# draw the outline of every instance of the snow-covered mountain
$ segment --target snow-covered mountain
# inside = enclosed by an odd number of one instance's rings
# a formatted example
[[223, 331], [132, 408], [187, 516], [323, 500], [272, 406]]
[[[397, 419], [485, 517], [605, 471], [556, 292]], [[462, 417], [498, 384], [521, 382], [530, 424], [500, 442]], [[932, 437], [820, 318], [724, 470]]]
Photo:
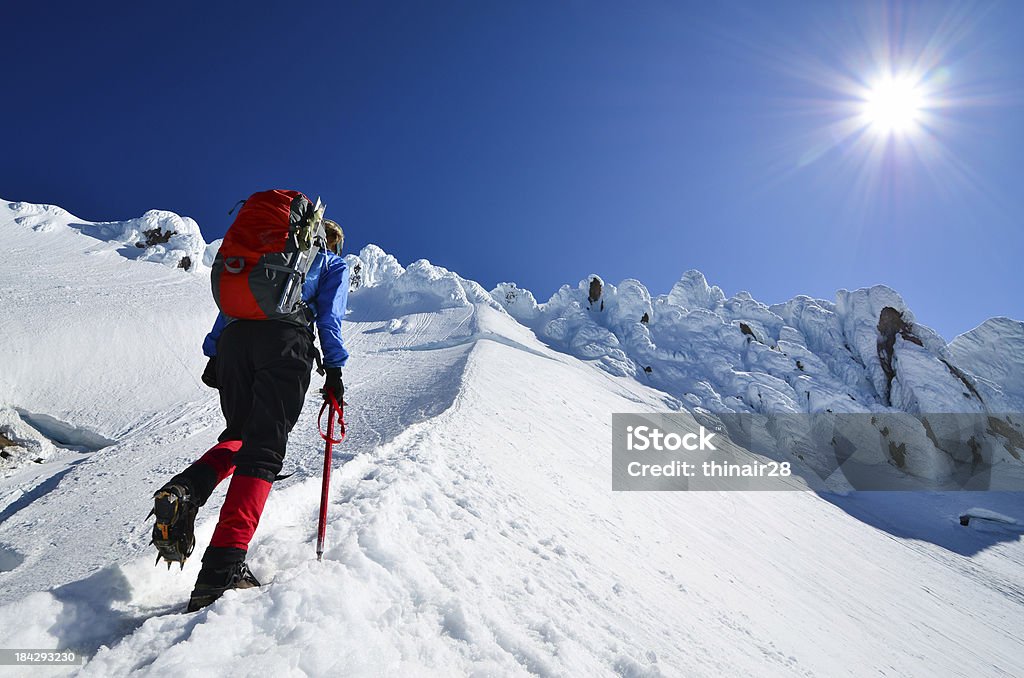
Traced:
[[537, 304], [532, 294], [509, 283], [499, 285], [492, 294], [522, 323], [551, 345], [586, 360], [596, 360], [612, 374], [637, 377], [693, 405], [717, 411], [804, 412], [872, 412], [891, 407], [906, 412], [1018, 412], [1022, 410], [1024, 323], [1006, 318], [995, 318], [948, 344], [931, 329], [919, 323], [898, 293], [882, 285], [854, 291], [839, 290], [834, 302], [802, 296], [781, 304], [765, 305], [743, 291], [728, 299], [718, 286], [709, 286], [701, 272], [691, 269], [666, 294], [654, 298], [638, 280], [627, 280], [614, 287], [595, 274], [575, 287], [565, 286], [543, 304]]
[[[729, 298], [693, 270], [666, 295], [653, 297], [637, 280], [610, 285], [595, 275], [541, 303], [509, 282], [489, 291], [425, 260], [405, 266], [373, 245], [349, 257], [354, 284], [345, 329], [352, 359], [345, 371], [349, 434], [334, 472], [325, 561], [312, 557], [322, 448], [316, 430], [317, 396], [312, 392], [290, 442], [286, 470], [297, 473], [276, 486], [253, 544], [249, 563], [267, 585], [256, 591], [232, 592], [202, 613], [181, 614], [199, 565], [189, 561], [182, 572], [153, 567], [146, 514], [153, 489], [215, 442], [221, 421], [215, 394], [202, 386], [200, 344], [214, 316], [207, 267], [217, 244], [206, 245], [193, 220], [156, 210], [129, 222], [87, 224], [57, 207], [0, 202], [0, 230], [9, 255], [0, 268], [0, 347], [0, 648], [73, 648], [92, 657], [81, 675], [163, 674], [214, 675], [1014, 675], [1024, 674], [1022, 547], [1016, 519], [1024, 518], [1024, 496], [1014, 493], [611, 492], [610, 444], [612, 412], [803, 413], [973, 412], [987, 421], [998, 472], [1020, 473], [1024, 392], [1024, 323], [996, 318], [949, 343], [917, 321], [896, 292], [884, 287], [838, 293], [834, 302], [801, 297], [769, 307], [743, 292]], [[920, 442], [922, 453], [881, 460], [891, 474], [929, 475], [958, 461], [923, 429], [903, 434]], [[212, 534], [215, 511], [200, 513], [199, 551]], [[786, 436], [776, 434], [771, 455], [788, 455]], [[958, 524], [962, 513], [997, 518]]]

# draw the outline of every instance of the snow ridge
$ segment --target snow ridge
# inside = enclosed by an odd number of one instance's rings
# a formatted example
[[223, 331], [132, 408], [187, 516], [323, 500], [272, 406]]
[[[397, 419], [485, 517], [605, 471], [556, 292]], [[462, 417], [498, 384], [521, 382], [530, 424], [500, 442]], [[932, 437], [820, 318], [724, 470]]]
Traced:
[[[768, 307], [743, 291], [728, 299], [718, 286], [710, 286], [698, 270], [685, 273], [668, 294], [653, 298], [643, 284], [631, 278], [614, 287], [594, 274], [574, 287], [564, 286], [546, 302], [539, 305], [532, 294], [511, 283], [501, 283], [490, 293], [507, 311], [548, 343], [581, 359], [594, 361], [615, 375], [637, 377], [693, 404], [717, 412], [866, 412], [891, 409], [916, 412], [962, 411], [965, 385], [943, 362], [956, 363], [941, 337], [917, 321], [898, 293], [883, 285], [853, 291], [839, 290], [835, 303], [803, 296]], [[907, 326], [893, 357], [898, 372], [890, 379], [879, 356], [881, 315], [888, 309]], [[981, 399], [969, 393], [968, 407], [983, 408]], [[974, 350], [999, 353], [1000, 349], [990, 342]], [[910, 366], [916, 352], [922, 364]]]

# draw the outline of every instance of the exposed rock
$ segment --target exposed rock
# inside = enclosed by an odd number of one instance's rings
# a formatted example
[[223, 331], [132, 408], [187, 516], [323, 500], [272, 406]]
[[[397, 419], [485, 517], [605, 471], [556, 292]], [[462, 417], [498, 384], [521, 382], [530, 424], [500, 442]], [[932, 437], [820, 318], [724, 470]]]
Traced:
[[166, 244], [172, 236], [178, 234], [173, 231], [164, 231], [159, 228], [153, 228], [143, 231], [145, 241], [136, 242], [136, 247], [143, 248], [152, 247], [159, 244]]
[[904, 319], [902, 314], [894, 308], [887, 306], [881, 310], [877, 327], [879, 335], [877, 350], [879, 360], [887, 381], [887, 389], [885, 395], [887, 400], [890, 394], [892, 382], [896, 374], [893, 360], [896, 336], [898, 336], [919, 346], [923, 346], [923, 342], [915, 336], [910, 325]]
[[996, 417], [990, 416], [988, 422], [991, 431], [1007, 439], [1003, 446], [1014, 459], [1021, 461], [1024, 450], [1024, 435], [1010, 424], [1007, 420]]
[[897, 467], [904, 468], [906, 464], [906, 443], [901, 443], [897, 444], [893, 441], [889, 441], [888, 445], [889, 449], [889, 455]]

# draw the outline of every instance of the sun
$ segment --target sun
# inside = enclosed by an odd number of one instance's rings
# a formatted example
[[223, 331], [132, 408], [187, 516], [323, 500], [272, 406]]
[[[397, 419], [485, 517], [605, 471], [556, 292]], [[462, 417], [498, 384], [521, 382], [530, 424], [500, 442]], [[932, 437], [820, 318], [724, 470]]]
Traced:
[[907, 134], [918, 129], [920, 125], [923, 111], [927, 106], [927, 101], [919, 81], [907, 76], [887, 76], [881, 78], [868, 88], [863, 97], [862, 112], [865, 123], [873, 130], [887, 136]]
[[784, 42], [770, 35], [752, 43], [751, 58], [762, 59], [781, 75], [777, 111], [786, 124], [778, 129], [784, 134], [768, 156], [766, 174], [778, 181], [814, 172], [844, 197], [844, 207], [866, 224], [879, 217], [882, 209], [893, 209], [919, 190], [949, 197], [989, 190], [966, 161], [967, 135], [989, 134], [979, 123], [987, 118], [984, 108], [1019, 106], [1019, 84], [1001, 77], [1002, 62], [994, 62], [985, 47], [988, 37], [981, 31], [980, 12], [964, 7], [939, 7], [938, 3], [885, 2], [860, 3], [860, 9], [821, 15], [836, 19], [818, 40]]

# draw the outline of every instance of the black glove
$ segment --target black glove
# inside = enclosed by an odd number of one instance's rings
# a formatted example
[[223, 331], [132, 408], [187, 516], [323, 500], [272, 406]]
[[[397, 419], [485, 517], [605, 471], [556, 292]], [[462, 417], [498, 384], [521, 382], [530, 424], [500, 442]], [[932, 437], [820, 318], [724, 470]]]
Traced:
[[201, 378], [202, 382], [211, 388], [215, 389], [219, 388], [217, 380], [216, 361], [217, 361], [216, 357], [211, 357], [209, 360]]
[[335, 399], [339, 405], [342, 404], [344, 395], [344, 387], [342, 379], [342, 370], [338, 367], [325, 367], [326, 377], [324, 386], [321, 390], [325, 400], [329, 400], [329, 393], [333, 394]]

